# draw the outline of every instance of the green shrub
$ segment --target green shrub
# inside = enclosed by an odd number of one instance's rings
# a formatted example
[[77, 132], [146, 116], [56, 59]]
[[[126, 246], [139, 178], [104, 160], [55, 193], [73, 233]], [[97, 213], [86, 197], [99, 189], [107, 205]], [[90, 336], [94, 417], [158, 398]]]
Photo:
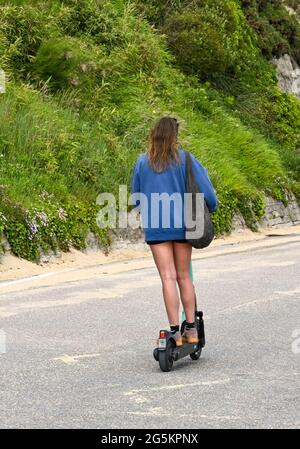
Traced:
[[279, 57], [286, 53], [290, 54], [300, 64], [300, 26], [296, 17], [289, 14], [281, 0], [241, 0], [241, 3], [247, 17], [249, 23], [258, 35], [258, 44], [263, 54], [268, 58]]
[[65, 9], [59, 20], [59, 26], [62, 32], [67, 35], [79, 37], [83, 35], [87, 36], [100, 46], [104, 45], [108, 52], [116, 46], [122, 46], [124, 36], [122, 26], [122, 17], [126, 11], [126, 7], [122, 0], [108, 1], [110, 0], [104, 0], [100, 2], [95, 0], [68, 0], [64, 2]]
[[273, 99], [272, 105], [274, 133], [275, 136], [279, 142], [292, 150], [296, 151], [300, 146], [300, 101], [291, 95], [290, 94], [282, 93], [277, 87], [273, 91]]
[[195, 73], [202, 79], [208, 79], [225, 72], [238, 73], [243, 65], [247, 65], [254, 55], [251, 39], [243, 14], [235, 1], [221, 0], [217, 2], [210, 0], [206, 0], [194, 6], [180, 10], [168, 15], [162, 29], [168, 38], [169, 47], [175, 55], [177, 64], [187, 73]]
[[33, 72], [41, 79], [46, 82], [55, 89], [80, 88], [88, 91], [95, 83], [95, 79], [99, 71], [99, 67], [97, 63], [101, 56], [100, 50], [91, 49], [83, 42], [79, 39], [75, 38], [66, 37], [64, 38], [51, 39], [42, 43], [36, 55], [33, 66]]
[[80, 249], [85, 248], [85, 239], [88, 231], [93, 231], [106, 253], [110, 240], [106, 229], [99, 229], [96, 224], [96, 206], [86, 206], [77, 200], [73, 203], [62, 205], [56, 202], [53, 195], [43, 191], [39, 198], [33, 198], [34, 206], [33, 205], [28, 209], [24, 208], [20, 203], [15, 201], [10, 198], [2, 187], [0, 190], [0, 234], [4, 233], [10, 245], [12, 252], [16, 255], [34, 261], [38, 262], [42, 253], [51, 250], [56, 251], [59, 249], [67, 252], [71, 246]]
[[222, 188], [222, 191], [218, 191], [218, 195], [219, 207], [216, 212], [212, 214], [212, 219], [214, 224], [215, 232], [216, 236], [218, 236], [231, 233], [232, 227], [232, 222], [234, 214], [237, 210], [237, 200], [235, 196], [230, 192]]
[[6, 63], [7, 68], [13, 77], [18, 77], [25, 78], [30, 70], [32, 59], [35, 55], [42, 41], [50, 34], [54, 32], [55, 22], [54, 18], [55, 12], [53, 10], [53, 16], [49, 8], [49, 4], [53, 5], [52, 2], [42, 2], [33, 2], [33, 5], [24, 2], [20, 2], [21, 6], [16, 6], [16, 2], [7, 2], [7, 5], [1, 7], [0, 23], [0, 43], [4, 41], [4, 50], [0, 55], [0, 64]]

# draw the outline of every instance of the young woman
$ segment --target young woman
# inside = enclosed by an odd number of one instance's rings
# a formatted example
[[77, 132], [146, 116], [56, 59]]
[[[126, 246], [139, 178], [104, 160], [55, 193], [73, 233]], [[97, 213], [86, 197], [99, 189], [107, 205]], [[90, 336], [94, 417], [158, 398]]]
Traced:
[[[147, 200], [146, 202], [141, 200], [137, 203], [141, 210], [142, 220], [146, 243], [150, 245], [151, 251], [161, 279], [164, 301], [171, 329], [177, 346], [181, 346], [183, 339], [190, 343], [198, 343], [198, 338], [195, 323], [195, 302], [194, 289], [189, 271], [192, 251], [192, 245], [185, 240], [185, 231], [183, 211], [185, 207], [179, 207], [178, 202], [169, 201], [170, 207], [161, 201], [154, 211], [153, 198], [157, 200], [157, 194], [180, 195], [183, 204], [185, 189], [185, 153], [178, 145], [178, 132], [179, 124], [175, 118], [163, 117], [156, 123], [149, 136], [148, 151], [139, 157], [134, 168], [131, 181], [131, 193], [142, 193]], [[195, 157], [191, 155], [193, 172], [200, 190], [203, 194], [208, 207], [211, 212], [215, 211], [218, 206], [217, 196], [209, 178], [207, 171]], [[179, 298], [177, 288], [178, 283], [180, 297], [186, 316], [186, 326], [182, 337], [179, 328]], [[168, 225], [164, 222], [164, 218], [168, 213], [170, 217]], [[177, 226], [181, 218], [181, 227]]]

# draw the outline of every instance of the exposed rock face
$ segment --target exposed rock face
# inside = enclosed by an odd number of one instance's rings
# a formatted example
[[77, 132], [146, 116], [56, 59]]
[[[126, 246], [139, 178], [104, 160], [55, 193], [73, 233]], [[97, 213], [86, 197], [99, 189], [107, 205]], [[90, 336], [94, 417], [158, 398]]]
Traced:
[[281, 202], [274, 199], [270, 197], [265, 197], [265, 214], [262, 218], [258, 223], [259, 227], [270, 227], [274, 228], [282, 226], [290, 226], [300, 224], [300, 208], [297, 202], [295, 197], [292, 195], [287, 206], [286, 206]]
[[241, 231], [247, 228], [247, 226], [244, 218], [241, 213], [236, 213], [233, 218], [232, 223], [232, 231]]
[[144, 233], [141, 228], [135, 229], [128, 228], [124, 229], [115, 229], [110, 231], [112, 242], [112, 249], [119, 249], [121, 250], [130, 246], [134, 246], [135, 249], [142, 249], [147, 246], [144, 240]]
[[[287, 207], [281, 202], [270, 197], [265, 197], [265, 214], [257, 224], [258, 230], [265, 228], [270, 228], [287, 227], [300, 224], [300, 208], [294, 195], [290, 193]], [[142, 248], [144, 245], [144, 235], [142, 229], [127, 229], [117, 229], [111, 231], [113, 249], [121, 249], [129, 246], [133, 246], [136, 248]], [[243, 217], [239, 212], [233, 217], [232, 226], [232, 231], [241, 231], [248, 228]]]
[[278, 59], [272, 59], [277, 68], [277, 74], [278, 84], [281, 90], [286, 93], [290, 93], [294, 95], [300, 99], [300, 68], [296, 62], [287, 54], [286, 54]]
[[300, 20], [300, 4], [296, 5], [295, 9], [289, 6], [284, 3], [284, 6], [289, 13], [289, 14], [293, 16], [297, 16], [298, 20]]

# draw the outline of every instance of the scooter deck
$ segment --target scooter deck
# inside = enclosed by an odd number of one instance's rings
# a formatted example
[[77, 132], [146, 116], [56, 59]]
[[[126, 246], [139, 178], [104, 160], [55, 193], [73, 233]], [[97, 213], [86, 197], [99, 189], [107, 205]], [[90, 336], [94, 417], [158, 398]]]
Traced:
[[190, 354], [195, 352], [198, 348], [198, 344], [186, 343], [185, 342], [182, 346], [174, 348], [173, 356], [174, 360], [175, 361], [180, 359]]

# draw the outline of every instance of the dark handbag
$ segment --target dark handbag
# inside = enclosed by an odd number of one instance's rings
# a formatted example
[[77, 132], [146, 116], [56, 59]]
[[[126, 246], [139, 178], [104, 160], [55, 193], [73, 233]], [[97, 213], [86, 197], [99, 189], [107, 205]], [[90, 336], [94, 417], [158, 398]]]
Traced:
[[[188, 151], [185, 151], [186, 159], [186, 193], [191, 193], [191, 201], [190, 203], [192, 215], [192, 220], [197, 223], [191, 228], [186, 227], [186, 240], [191, 243], [193, 247], [198, 249], [207, 247], [213, 239], [215, 234], [214, 230], [214, 226], [211, 217], [210, 213], [205, 200], [200, 197], [195, 194], [201, 193], [196, 182], [193, 172], [192, 166], [192, 162], [190, 154]], [[196, 217], [196, 201], [203, 201], [203, 208], [199, 209], [204, 212], [204, 217]], [[201, 233], [200, 237], [192, 238], [188, 235], [192, 232], [195, 232], [197, 226], [199, 226], [203, 229], [203, 233]]]

